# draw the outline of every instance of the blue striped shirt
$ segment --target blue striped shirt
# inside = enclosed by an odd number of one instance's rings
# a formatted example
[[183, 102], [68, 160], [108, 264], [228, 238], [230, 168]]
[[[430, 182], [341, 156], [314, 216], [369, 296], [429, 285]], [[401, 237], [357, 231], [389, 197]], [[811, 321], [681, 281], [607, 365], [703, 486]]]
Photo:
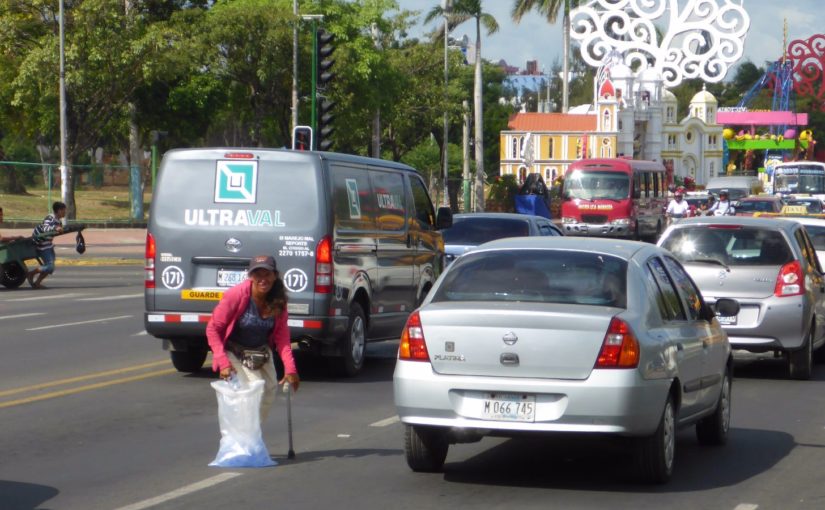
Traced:
[[[61, 221], [53, 214], [49, 214], [44, 218], [43, 222], [35, 227], [33, 231], [33, 235], [36, 236], [43, 233], [55, 231], [58, 227], [62, 226]], [[52, 238], [50, 237], [37, 241], [37, 249], [41, 251], [51, 248], [54, 246]]]

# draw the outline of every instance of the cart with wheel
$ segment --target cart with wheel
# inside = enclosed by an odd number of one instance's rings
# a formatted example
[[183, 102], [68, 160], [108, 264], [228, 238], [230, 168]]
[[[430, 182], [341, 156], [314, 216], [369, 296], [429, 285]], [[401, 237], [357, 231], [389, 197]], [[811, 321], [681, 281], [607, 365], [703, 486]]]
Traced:
[[13, 289], [19, 287], [26, 279], [28, 272], [26, 261], [34, 261], [41, 266], [43, 263], [36, 248], [38, 241], [66, 234], [83, 231], [84, 225], [72, 225], [66, 227], [62, 234], [55, 232], [48, 232], [27, 238], [19, 239], [4, 243], [0, 241], [0, 283], [7, 288]]

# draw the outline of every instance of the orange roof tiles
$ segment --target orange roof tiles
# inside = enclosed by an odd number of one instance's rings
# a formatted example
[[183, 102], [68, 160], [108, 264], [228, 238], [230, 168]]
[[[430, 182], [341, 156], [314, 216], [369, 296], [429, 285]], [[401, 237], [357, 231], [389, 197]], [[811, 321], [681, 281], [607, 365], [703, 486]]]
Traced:
[[508, 129], [516, 131], [539, 132], [591, 132], [597, 129], [597, 115], [553, 113], [534, 113], [517, 113], [510, 117], [508, 124]]

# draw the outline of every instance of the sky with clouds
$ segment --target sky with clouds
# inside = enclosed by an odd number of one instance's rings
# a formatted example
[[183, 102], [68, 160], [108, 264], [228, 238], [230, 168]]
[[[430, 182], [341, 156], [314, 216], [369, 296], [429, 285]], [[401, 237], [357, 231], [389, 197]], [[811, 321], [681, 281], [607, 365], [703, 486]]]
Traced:
[[[825, 0], [716, 0], [721, 5], [723, 1], [743, 5], [752, 20], [745, 42], [743, 61], [749, 60], [758, 66], [763, 66], [766, 61], [774, 61], [781, 55], [783, 43], [783, 18], [788, 22], [788, 40], [805, 39], [824, 32], [819, 14], [825, 6]], [[510, 64], [523, 69], [527, 60], [538, 60], [539, 68], [549, 67], [562, 55], [562, 38], [560, 22], [555, 25], [549, 25], [544, 17], [531, 13], [517, 25], [511, 18], [512, 0], [483, 0], [483, 9], [495, 17], [500, 26], [499, 32], [486, 37], [486, 32], [482, 32], [482, 55], [484, 59], [495, 62], [504, 59]], [[401, 9], [421, 11], [417, 25], [409, 35], [419, 37], [436, 26], [435, 22], [426, 26], [422, 24], [424, 16], [433, 6], [440, 5], [440, 0], [397, 0]], [[466, 33], [471, 40], [475, 38], [475, 27], [470, 21], [454, 30], [453, 35], [459, 38]], [[686, 5], [686, 1], [680, 0], [679, 5]]]

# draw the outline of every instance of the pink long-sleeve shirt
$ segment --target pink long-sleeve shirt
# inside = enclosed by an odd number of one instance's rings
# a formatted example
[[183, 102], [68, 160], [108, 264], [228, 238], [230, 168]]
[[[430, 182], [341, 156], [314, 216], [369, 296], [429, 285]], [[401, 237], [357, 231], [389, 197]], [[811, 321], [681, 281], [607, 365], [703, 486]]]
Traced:
[[[251, 280], [247, 280], [226, 291], [221, 300], [215, 308], [206, 328], [207, 339], [213, 354], [213, 371], [219, 371], [232, 366], [225, 353], [225, 344], [232, 332], [236, 322], [245, 311], [251, 298]], [[273, 352], [277, 352], [283, 362], [286, 374], [298, 374], [292, 351], [289, 330], [287, 322], [288, 315], [285, 309], [275, 319], [274, 327], [268, 339], [269, 345]]]

